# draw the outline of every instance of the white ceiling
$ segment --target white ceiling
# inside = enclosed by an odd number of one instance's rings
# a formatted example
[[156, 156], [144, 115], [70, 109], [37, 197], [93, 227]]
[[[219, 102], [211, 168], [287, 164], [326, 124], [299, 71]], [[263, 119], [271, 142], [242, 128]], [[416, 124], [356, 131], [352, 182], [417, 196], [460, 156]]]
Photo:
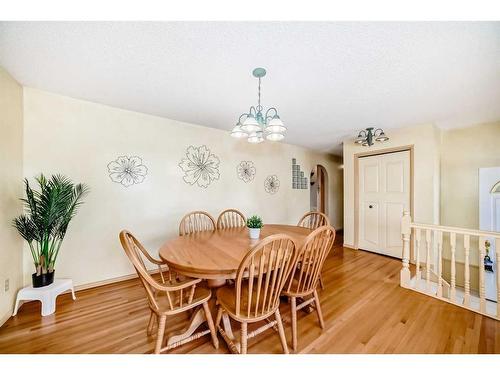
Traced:
[[340, 154], [342, 140], [353, 138], [359, 129], [375, 125], [386, 129], [430, 123], [446, 128], [496, 120], [500, 119], [500, 22], [479, 22], [399, 23], [371, 22], [350, 23], [338, 22], [97, 22], [1, 22], [0, 27], [0, 64], [23, 85], [109, 105], [230, 131], [240, 114], [256, 101], [257, 81], [251, 75], [252, 68], [263, 66], [269, 72], [263, 80], [263, 106], [276, 106], [288, 129], [286, 142]]

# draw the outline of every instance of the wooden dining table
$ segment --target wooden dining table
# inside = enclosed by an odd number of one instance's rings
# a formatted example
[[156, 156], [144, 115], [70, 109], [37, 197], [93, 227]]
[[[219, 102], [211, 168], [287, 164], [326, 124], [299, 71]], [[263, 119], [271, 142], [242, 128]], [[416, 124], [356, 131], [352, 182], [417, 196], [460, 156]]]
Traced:
[[[238, 228], [217, 229], [213, 231], [203, 231], [173, 238], [165, 242], [159, 250], [159, 255], [167, 264], [170, 270], [176, 273], [190, 277], [204, 279], [209, 287], [213, 289], [224, 285], [227, 280], [234, 279], [240, 263], [251, 248], [264, 238], [274, 234], [285, 234], [290, 236], [294, 241], [297, 247], [300, 247], [311, 230], [307, 228], [289, 225], [267, 224], [261, 230], [260, 239], [250, 239], [247, 227]], [[200, 325], [204, 322], [203, 309], [198, 309], [191, 317], [190, 323], [185, 331], [169, 336], [168, 345], [178, 342], [192, 335]], [[234, 340], [229, 319], [225, 315], [223, 322], [225, 334], [222, 335], [224, 339]]]

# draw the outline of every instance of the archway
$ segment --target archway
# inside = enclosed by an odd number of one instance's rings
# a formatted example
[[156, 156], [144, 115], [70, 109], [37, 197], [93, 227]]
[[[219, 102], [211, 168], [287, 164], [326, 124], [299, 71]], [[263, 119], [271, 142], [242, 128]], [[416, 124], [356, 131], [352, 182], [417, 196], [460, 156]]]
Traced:
[[310, 207], [311, 211], [318, 211], [328, 215], [328, 174], [326, 170], [322, 165], [318, 164], [312, 169], [310, 176]]

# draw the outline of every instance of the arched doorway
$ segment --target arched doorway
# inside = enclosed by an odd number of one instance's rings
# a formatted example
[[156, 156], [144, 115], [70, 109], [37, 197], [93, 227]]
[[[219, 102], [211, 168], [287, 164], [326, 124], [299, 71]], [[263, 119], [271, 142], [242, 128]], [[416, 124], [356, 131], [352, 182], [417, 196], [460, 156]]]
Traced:
[[318, 164], [312, 169], [310, 176], [310, 181], [311, 185], [310, 190], [310, 207], [311, 211], [318, 211], [328, 215], [328, 174], [326, 170], [322, 165]]

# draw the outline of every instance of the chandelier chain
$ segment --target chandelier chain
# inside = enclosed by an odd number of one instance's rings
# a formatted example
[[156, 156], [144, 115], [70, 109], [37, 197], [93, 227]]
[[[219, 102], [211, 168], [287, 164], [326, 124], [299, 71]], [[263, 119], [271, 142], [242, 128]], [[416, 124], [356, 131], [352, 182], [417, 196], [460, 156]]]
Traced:
[[261, 100], [261, 77], [259, 77], [258, 92], [258, 103], [257, 110], [258, 112], [262, 111]]

